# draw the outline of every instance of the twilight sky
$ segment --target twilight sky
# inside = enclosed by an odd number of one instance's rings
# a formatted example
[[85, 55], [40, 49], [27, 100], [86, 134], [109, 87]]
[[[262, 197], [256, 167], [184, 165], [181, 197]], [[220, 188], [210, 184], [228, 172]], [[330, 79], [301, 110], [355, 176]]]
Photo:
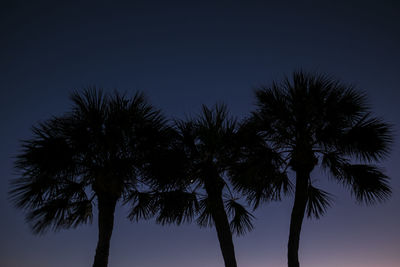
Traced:
[[[321, 220], [305, 220], [300, 247], [300, 258], [303, 267], [400, 267], [400, 171], [399, 160], [400, 92], [398, 82], [400, 75], [400, 3], [394, 0], [358, 1], [243, 1], [233, 0], [211, 1], [129, 1], [99, 1], [83, 4], [73, 1], [15, 1], [0, 3], [0, 117], [1, 129], [0, 152], [0, 267], [78, 267], [91, 266], [97, 239], [97, 228], [95, 224], [34, 237], [24, 219], [23, 213], [10, 205], [7, 194], [10, 179], [16, 176], [11, 164], [19, 148], [19, 140], [29, 138], [33, 124], [69, 110], [71, 104], [68, 97], [72, 90], [94, 85], [110, 90], [116, 89], [129, 95], [138, 90], [144, 91], [151, 102], [171, 117], [181, 117], [198, 112], [201, 105], [224, 101], [234, 116], [243, 117], [254, 107], [253, 88], [279, 79], [297, 69], [326, 73], [356, 86], [367, 93], [374, 112], [395, 125], [396, 138], [390, 158], [382, 163], [392, 180], [393, 196], [386, 203], [370, 207], [357, 205], [348, 191], [318, 173], [314, 178], [321, 179], [320, 186], [335, 195], [335, 204]], [[174, 267], [178, 266], [205, 267], [224, 266], [214, 229], [200, 229], [196, 225], [172, 226], [159, 226], [150, 221], [131, 224], [126, 218], [127, 208], [118, 207], [110, 254], [110, 267]], [[281, 202], [267, 205], [253, 213], [257, 218], [253, 232], [234, 239], [238, 263], [242, 267], [286, 267], [286, 248], [292, 199], [288, 198]]]

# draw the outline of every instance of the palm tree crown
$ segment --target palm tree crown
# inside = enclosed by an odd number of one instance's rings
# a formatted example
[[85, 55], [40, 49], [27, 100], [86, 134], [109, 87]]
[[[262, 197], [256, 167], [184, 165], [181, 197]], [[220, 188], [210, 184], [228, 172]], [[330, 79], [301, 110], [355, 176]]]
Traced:
[[49, 229], [58, 230], [64, 228], [76, 227], [81, 224], [92, 222], [93, 212], [93, 205], [97, 202], [99, 214], [99, 237], [94, 266], [107, 266], [109, 245], [113, 226], [114, 212], [116, 203], [129, 192], [137, 190], [149, 177], [143, 175], [147, 165], [152, 164], [148, 160], [155, 151], [161, 148], [168, 135], [168, 128], [161, 113], [146, 102], [143, 94], [139, 93], [130, 99], [115, 92], [112, 96], [105, 94], [100, 90], [88, 89], [80, 93], [76, 92], [72, 94], [73, 110], [65, 115], [50, 119], [33, 128], [34, 137], [23, 142], [21, 151], [17, 158], [15, 165], [21, 177], [12, 181], [11, 198], [18, 207], [28, 210], [26, 219], [31, 222], [34, 233], [42, 233]]
[[182, 143], [188, 162], [186, 179], [190, 179], [191, 188], [203, 188], [205, 194], [200, 203], [200, 215], [197, 221], [201, 226], [211, 225], [215, 223], [210, 210], [213, 207], [206, 204], [215, 205], [209, 202], [214, 194], [225, 198], [226, 209], [232, 217], [230, 224], [232, 232], [240, 235], [252, 229], [251, 219], [252, 215], [245, 210], [244, 207], [237, 202], [238, 198], [230, 187], [231, 177], [229, 171], [240, 157], [240, 151], [236, 121], [228, 116], [226, 105], [216, 105], [212, 110], [203, 105], [202, 115], [195, 120], [177, 123]]
[[243, 234], [254, 227], [251, 222], [253, 216], [241, 205], [230, 187], [230, 177], [228, 171], [238, 158], [236, 121], [228, 117], [227, 108], [223, 105], [216, 105], [212, 110], [203, 105], [202, 114], [194, 119], [176, 122], [177, 135], [172, 149], [175, 153], [170, 168], [175, 169], [175, 179], [170, 181], [168, 185], [157, 185], [161, 190], [133, 196], [136, 202], [131, 214], [131, 218], [138, 219], [142, 217], [148, 218], [157, 213], [157, 223], [175, 223], [179, 224], [185, 221], [190, 221], [196, 218], [196, 222], [202, 227], [215, 226], [226, 267], [237, 267], [232, 237], [232, 233]]
[[295, 182], [295, 200], [292, 213], [289, 242], [288, 259], [290, 267], [299, 266], [297, 254], [301, 227], [304, 214], [317, 217], [323, 214], [331, 203], [330, 194], [315, 187], [311, 178], [311, 171], [318, 166], [322, 167], [337, 181], [350, 189], [356, 200], [370, 204], [384, 200], [389, 197], [391, 192], [388, 182], [388, 177], [373, 163], [380, 160], [388, 154], [392, 138], [390, 125], [377, 118], [372, 116], [364, 95], [353, 88], [327, 76], [298, 72], [293, 75], [293, 80], [286, 79], [280, 84], [274, 83], [269, 87], [261, 88], [256, 91], [258, 109], [253, 114], [248, 123], [256, 128], [267, 146], [281, 155], [282, 163], [279, 171], [287, 174], [287, 168], [291, 168], [296, 175]]

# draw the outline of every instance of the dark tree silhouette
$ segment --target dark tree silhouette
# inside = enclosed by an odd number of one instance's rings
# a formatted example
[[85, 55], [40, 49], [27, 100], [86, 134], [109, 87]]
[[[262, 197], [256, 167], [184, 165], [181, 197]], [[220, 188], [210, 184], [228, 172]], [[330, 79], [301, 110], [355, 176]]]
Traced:
[[[372, 116], [366, 102], [365, 95], [356, 91], [352, 87], [326, 76], [298, 72], [293, 75], [292, 80], [286, 79], [280, 84], [274, 83], [269, 87], [261, 88], [256, 91], [258, 109], [254, 112], [252, 117], [247, 124], [256, 128], [259, 134], [265, 141], [265, 145], [281, 155], [282, 163], [274, 166], [282, 166], [278, 172], [288, 175], [287, 168], [291, 169], [295, 175], [294, 198], [294, 203], [291, 216], [288, 246], [288, 267], [299, 267], [298, 253], [301, 229], [304, 216], [319, 218], [331, 204], [332, 199], [329, 193], [315, 187], [311, 178], [311, 172], [319, 166], [326, 170], [336, 181], [350, 189], [357, 201], [369, 204], [382, 201], [390, 196], [391, 190], [388, 183], [389, 179], [374, 163], [384, 158], [388, 153], [392, 139], [391, 126], [380, 119]], [[253, 194], [257, 200], [262, 199], [262, 194]], [[270, 182], [265, 182], [268, 189]]]
[[238, 158], [237, 131], [236, 122], [228, 116], [227, 110], [224, 105], [216, 105], [212, 110], [203, 105], [202, 114], [196, 118], [186, 121], [176, 121], [177, 136], [175, 144], [171, 147], [174, 155], [168, 157], [175, 159], [168, 164], [175, 170], [179, 169], [174, 179], [165, 184], [166, 180], [155, 186], [159, 188], [164, 188], [164, 190], [133, 196], [138, 205], [133, 208], [131, 215], [131, 219], [148, 218], [155, 213], [158, 213], [156, 221], [162, 224], [169, 223], [181, 224], [186, 221], [190, 221], [196, 218], [196, 222], [202, 227], [215, 226], [224, 261], [226, 267], [237, 267], [232, 237], [232, 233], [243, 234], [254, 227], [251, 222], [253, 216], [239, 203], [239, 199], [230, 188], [230, 177], [228, 171]]
[[72, 111], [62, 116], [54, 117], [33, 128], [33, 138], [22, 142], [22, 150], [17, 157], [15, 165], [21, 176], [13, 181], [10, 196], [17, 207], [27, 210], [26, 220], [30, 222], [35, 233], [43, 233], [50, 228], [54, 230], [75, 227], [79, 225], [92, 222], [93, 206], [97, 199], [98, 217], [98, 240], [93, 267], [104, 267], [108, 265], [109, 250], [114, 220], [114, 212], [118, 201], [138, 190], [149, 177], [145, 175], [152, 162], [148, 161], [168, 142], [169, 130], [161, 113], [149, 104], [140, 92], [130, 99], [115, 92], [111, 95], [105, 94], [100, 90], [88, 89], [82, 93], [74, 92], [71, 97], [73, 104]]

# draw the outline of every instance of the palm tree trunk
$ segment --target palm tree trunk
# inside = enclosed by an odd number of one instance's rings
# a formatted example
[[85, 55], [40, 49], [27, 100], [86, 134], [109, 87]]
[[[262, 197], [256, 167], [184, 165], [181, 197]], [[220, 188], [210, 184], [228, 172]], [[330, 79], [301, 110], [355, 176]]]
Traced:
[[306, 172], [298, 170], [297, 172], [296, 181], [295, 198], [293, 207], [291, 215], [290, 228], [289, 238], [288, 245], [288, 267], [299, 267], [298, 253], [300, 237], [301, 229], [307, 203], [307, 194], [308, 188], [309, 172]]
[[98, 242], [93, 267], [107, 267], [108, 263], [109, 251], [111, 237], [113, 229], [114, 219], [114, 214], [117, 200], [115, 197], [111, 197], [106, 195], [98, 195]]
[[223, 186], [224, 188], [224, 182], [213, 170], [210, 174], [211, 179], [205, 179], [205, 187], [211, 207], [211, 215], [215, 225], [219, 242], [225, 265], [225, 267], [237, 267], [234, 248], [231, 231], [222, 196]]
[[218, 238], [221, 250], [225, 264], [225, 267], [237, 267], [234, 248], [230, 226], [224, 206], [222, 196], [219, 198], [214, 200], [215, 204], [212, 214], [213, 220], [214, 220]]

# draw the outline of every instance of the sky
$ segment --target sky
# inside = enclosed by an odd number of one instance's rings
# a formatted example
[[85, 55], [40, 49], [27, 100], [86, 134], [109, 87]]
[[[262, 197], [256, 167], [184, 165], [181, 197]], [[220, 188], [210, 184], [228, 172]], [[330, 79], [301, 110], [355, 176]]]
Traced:
[[[234, 116], [241, 118], [254, 109], [254, 88], [277, 81], [299, 69], [331, 75], [367, 93], [373, 113], [394, 125], [395, 139], [390, 157], [381, 164], [392, 179], [393, 196], [386, 203], [373, 206], [358, 205], [349, 192], [320, 173], [316, 178], [323, 189], [335, 194], [335, 203], [320, 220], [305, 220], [300, 245], [300, 261], [304, 267], [391, 267], [400, 266], [400, 172], [399, 157], [400, 93], [398, 82], [400, 75], [400, 5], [398, 1], [341, 1], [252, 1], [117, 1], [22, 1], [14, 0], [0, 3], [0, 117], [1, 129], [0, 150], [0, 267], [83, 267], [92, 265], [97, 238], [97, 225], [93, 224], [40, 236], [34, 236], [25, 222], [23, 212], [13, 207], [8, 199], [9, 181], [17, 176], [13, 167], [13, 158], [20, 150], [20, 140], [30, 138], [32, 125], [68, 111], [71, 107], [69, 93], [90, 86], [101, 87], [108, 91], [117, 90], [132, 95], [138, 90], [145, 92], [152, 104], [160, 108], [171, 118], [179, 118], [198, 113], [202, 104], [211, 105], [217, 102], [225, 102]], [[211, 267], [224, 266], [214, 228], [200, 228], [195, 225], [161, 226], [149, 221], [131, 223], [126, 217], [128, 208], [118, 206], [109, 259], [110, 267], [170, 267], [174, 266]], [[287, 197], [282, 202], [268, 204], [255, 212], [255, 229], [246, 235], [234, 238], [238, 264], [243, 267], [286, 267], [286, 248], [292, 199]]]

